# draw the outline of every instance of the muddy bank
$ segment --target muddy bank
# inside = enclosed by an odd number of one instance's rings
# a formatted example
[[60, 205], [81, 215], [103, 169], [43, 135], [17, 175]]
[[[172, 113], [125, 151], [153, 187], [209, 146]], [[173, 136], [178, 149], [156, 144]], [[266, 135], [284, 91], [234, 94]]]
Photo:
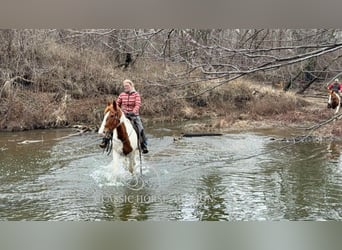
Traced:
[[[342, 137], [341, 120], [332, 122], [314, 131], [308, 131], [304, 129], [319, 123], [329, 118], [334, 114], [334, 110], [328, 110], [323, 99], [320, 103], [309, 98], [279, 91], [256, 84], [246, 84], [238, 82], [236, 84], [207, 96], [201, 97], [202, 102], [195, 100], [183, 100], [173, 105], [172, 98], [165, 100], [160, 96], [152, 97], [145, 93], [141, 110], [141, 115], [146, 127], [158, 124], [177, 122], [184, 122], [184, 132], [216, 132], [221, 133], [233, 131], [242, 131], [265, 128], [286, 128], [299, 130], [304, 135], [310, 133], [315, 136], [328, 137]], [[115, 99], [113, 95], [102, 95], [86, 98], [75, 98], [67, 93], [63, 94], [56, 93], [36, 92], [22, 90], [16, 92], [16, 95], [1, 99], [0, 114], [0, 131], [18, 131], [36, 129], [61, 128], [83, 125], [94, 130], [100, 125], [103, 115], [103, 111], [107, 101]], [[163, 107], [151, 107], [158, 102], [163, 103]], [[244, 90], [240, 91], [241, 85]]]

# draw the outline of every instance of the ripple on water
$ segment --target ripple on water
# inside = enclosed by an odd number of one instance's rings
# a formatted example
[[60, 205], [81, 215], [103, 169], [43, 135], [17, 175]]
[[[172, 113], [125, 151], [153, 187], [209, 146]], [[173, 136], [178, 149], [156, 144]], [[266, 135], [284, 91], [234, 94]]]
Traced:
[[[327, 220], [340, 220], [342, 216], [341, 208], [342, 166], [338, 151], [321, 143], [310, 143], [288, 144], [282, 142], [270, 141], [268, 137], [251, 133], [226, 135], [219, 137], [184, 138], [174, 143], [169, 131], [158, 130], [160, 137], [149, 136], [150, 153], [143, 156], [143, 178], [139, 174], [139, 163], [137, 167], [137, 174], [133, 177], [120, 163], [118, 169], [114, 172], [112, 155], [107, 156], [98, 148], [99, 138], [94, 135], [72, 137], [52, 143], [18, 145], [5, 151], [0, 151], [3, 160], [0, 164], [0, 217], [5, 219], [20, 220], [179, 220]], [[22, 136], [21, 140], [37, 138], [26, 138]]]

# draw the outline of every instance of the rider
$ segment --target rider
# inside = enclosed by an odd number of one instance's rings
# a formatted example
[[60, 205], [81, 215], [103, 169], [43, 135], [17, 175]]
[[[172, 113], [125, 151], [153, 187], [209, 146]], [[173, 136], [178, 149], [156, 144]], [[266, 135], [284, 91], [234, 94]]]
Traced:
[[[139, 115], [139, 111], [141, 103], [141, 98], [139, 93], [135, 90], [134, 85], [132, 81], [128, 79], [127, 79], [123, 81], [124, 91], [119, 96], [117, 100], [117, 104], [122, 110], [127, 118], [134, 122], [137, 126], [142, 139], [141, 144], [142, 153], [146, 154], [147, 152], [148, 154], [147, 143], [147, 139], [146, 137], [141, 119]], [[100, 145], [100, 147], [104, 148], [108, 145], [105, 145], [109, 142], [105, 140], [104, 139]]]
[[337, 78], [336, 78], [333, 83], [329, 84], [327, 88], [329, 89], [327, 90], [332, 90], [338, 94], [342, 92], [342, 85]]

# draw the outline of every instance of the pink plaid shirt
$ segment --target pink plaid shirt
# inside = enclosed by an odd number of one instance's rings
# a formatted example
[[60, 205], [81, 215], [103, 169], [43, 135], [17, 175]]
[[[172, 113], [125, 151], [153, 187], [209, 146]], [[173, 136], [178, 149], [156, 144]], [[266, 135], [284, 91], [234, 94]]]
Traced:
[[133, 91], [129, 93], [124, 92], [120, 94], [117, 100], [117, 102], [118, 106], [122, 109], [124, 113], [132, 112], [136, 114], [137, 115], [139, 115], [139, 111], [141, 104], [141, 98], [139, 93], [135, 91]]

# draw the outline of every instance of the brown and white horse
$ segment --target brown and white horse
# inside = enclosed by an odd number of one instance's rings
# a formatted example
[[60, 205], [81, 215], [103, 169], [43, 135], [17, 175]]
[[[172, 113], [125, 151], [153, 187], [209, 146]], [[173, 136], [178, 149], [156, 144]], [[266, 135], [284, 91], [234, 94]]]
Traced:
[[118, 168], [118, 165], [121, 160], [125, 161], [128, 160], [128, 169], [131, 174], [133, 174], [136, 163], [136, 155], [139, 149], [138, 146], [138, 139], [137, 134], [134, 129], [130, 121], [124, 114], [115, 101], [112, 103], [108, 102], [107, 106], [105, 109], [105, 115], [98, 133], [103, 135], [104, 134], [107, 136], [112, 133], [113, 160], [115, 172]]
[[336, 92], [332, 90], [328, 90], [329, 96], [328, 103], [327, 107], [329, 108], [336, 109], [335, 113], [336, 115], [339, 111], [341, 104], [341, 97]]

